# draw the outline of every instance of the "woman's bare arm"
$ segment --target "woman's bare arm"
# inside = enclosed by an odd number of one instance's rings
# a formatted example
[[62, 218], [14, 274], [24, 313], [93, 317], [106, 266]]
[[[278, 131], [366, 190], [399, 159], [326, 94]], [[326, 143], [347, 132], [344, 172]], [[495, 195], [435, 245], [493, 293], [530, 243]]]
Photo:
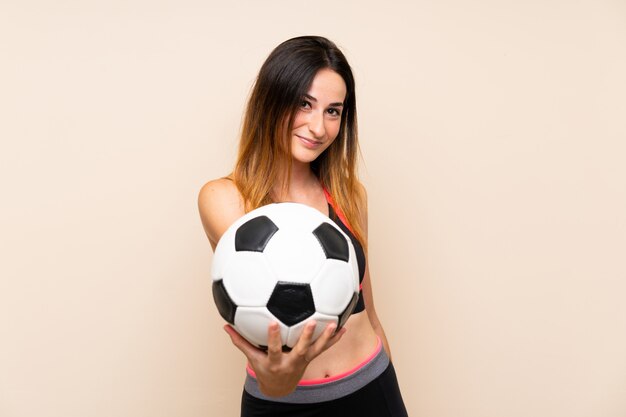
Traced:
[[[376, 333], [381, 339], [385, 349], [385, 350], [391, 360], [391, 351], [384, 330], [376, 312], [374, 304], [372, 286], [369, 271], [369, 262], [366, 262], [366, 269], [362, 285], [362, 292], [365, 304], [365, 308], [372, 326]], [[361, 224], [366, 240], [368, 239], [368, 212], [367, 193], [365, 187], [362, 186], [361, 190], [362, 198]]]

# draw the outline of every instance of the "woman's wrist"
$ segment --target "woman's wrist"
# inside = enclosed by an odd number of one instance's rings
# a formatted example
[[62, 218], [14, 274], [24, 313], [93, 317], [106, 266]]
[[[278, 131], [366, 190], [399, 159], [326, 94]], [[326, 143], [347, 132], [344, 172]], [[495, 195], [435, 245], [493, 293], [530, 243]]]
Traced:
[[296, 383], [285, 383], [285, 378], [280, 378], [280, 377], [268, 382], [267, 379], [269, 378], [257, 379], [260, 391], [265, 395], [271, 397], [280, 397], [285, 396], [291, 393], [296, 390], [298, 378], [296, 378]]

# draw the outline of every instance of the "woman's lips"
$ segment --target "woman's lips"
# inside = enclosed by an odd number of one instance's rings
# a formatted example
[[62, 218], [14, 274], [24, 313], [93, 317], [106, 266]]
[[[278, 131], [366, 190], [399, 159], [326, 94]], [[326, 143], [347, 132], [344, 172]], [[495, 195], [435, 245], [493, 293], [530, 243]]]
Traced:
[[310, 148], [314, 148], [319, 146], [321, 143], [321, 142], [306, 138], [302, 137], [303, 136], [295, 135], [299, 138], [300, 138], [302, 143], [306, 146]]

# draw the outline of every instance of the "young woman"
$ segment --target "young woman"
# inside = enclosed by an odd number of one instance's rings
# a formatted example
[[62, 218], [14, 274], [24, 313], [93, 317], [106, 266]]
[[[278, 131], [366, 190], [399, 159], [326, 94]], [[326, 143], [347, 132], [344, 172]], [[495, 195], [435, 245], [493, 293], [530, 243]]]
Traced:
[[226, 229], [237, 219], [249, 211], [269, 203], [289, 201], [307, 204], [331, 218], [351, 237], [357, 254], [361, 283], [360, 301], [340, 332], [331, 323], [315, 342], [311, 343], [315, 323], [310, 323], [291, 352], [282, 352], [278, 324], [272, 323], [268, 329], [268, 352], [256, 349], [227, 324], [224, 328], [234, 344], [248, 359], [247, 375], [242, 396], [241, 416], [357, 416], [394, 417], [407, 415], [399, 389], [386, 336], [374, 308], [367, 258], [367, 192], [356, 176], [358, 143], [354, 77], [346, 58], [333, 42], [319, 36], [303, 36], [287, 40], [273, 50], [261, 68], [250, 96], [243, 123], [237, 162], [231, 175], [207, 182], [199, 192], [198, 203], [203, 226], [213, 249]]

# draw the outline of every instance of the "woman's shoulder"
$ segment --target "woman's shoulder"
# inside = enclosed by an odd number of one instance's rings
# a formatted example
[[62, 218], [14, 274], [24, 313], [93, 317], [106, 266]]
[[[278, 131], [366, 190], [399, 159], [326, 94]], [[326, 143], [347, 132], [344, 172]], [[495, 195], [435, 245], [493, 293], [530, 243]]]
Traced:
[[202, 223], [206, 234], [214, 251], [217, 243], [223, 234], [233, 222], [245, 214], [244, 203], [243, 199], [233, 180], [228, 177], [223, 177], [208, 181], [202, 186], [198, 194], [198, 207]]

